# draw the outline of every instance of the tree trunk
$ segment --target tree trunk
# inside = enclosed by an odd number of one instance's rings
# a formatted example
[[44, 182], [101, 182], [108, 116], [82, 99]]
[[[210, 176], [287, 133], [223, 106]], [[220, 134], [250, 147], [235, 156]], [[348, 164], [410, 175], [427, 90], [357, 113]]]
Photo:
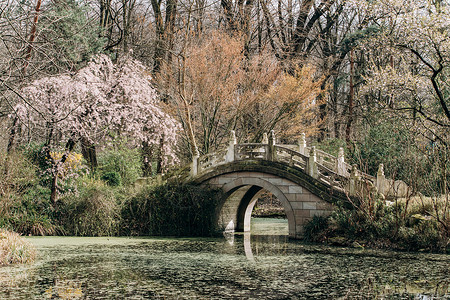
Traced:
[[167, 0], [166, 5], [166, 13], [165, 24], [164, 24], [162, 15], [161, 6], [161, 1], [155, 0], [151, 0], [152, 6], [155, 17], [156, 29], [156, 39], [154, 57], [153, 73], [158, 73], [160, 70], [162, 62], [165, 58], [167, 53], [170, 53], [173, 47], [173, 36], [176, 18], [176, 14], [177, 0]]
[[244, 17], [242, 29], [245, 35], [245, 44], [244, 46], [245, 56], [248, 57], [250, 56], [250, 48], [252, 32], [251, 19], [251, 14], [253, 10], [253, 6], [254, 4], [253, 0], [247, 0], [246, 3], [244, 11]]
[[157, 174], [161, 174], [162, 172], [163, 162], [164, 150], [163, 152], [164, 140], [164, 136], [160, 138], [160, 142], [158, 147], [157, 158]]
[[29, 42], [26, 53], [25, 60], [22, 72], [25, 75], [31, 58], [33, 46], [33, 43], [35, 39], [36, 35], [37, 26], [41, 4], [42, 0], [37, 0], [37, 3], [35, 9], [35, 14], [30, 34]]
[[[318, 142], [322, 141], [326, 138], [328, 130], [327, 127], [326, 122], [324, 122], [320, 125], [318, 137]], [[325, 100], [324, 103], [319, 105], [319, 115], [320, 121], [324, 121], [327, 116], [327, 103]], [[324, 79], [320, 87], [321, 91], [325, 91], [326, 87], [326, 82], [328, 82]], [[324, 97], [323, 93], [322, 93], [318, 95], [318, 100], [321, 101], [321, 98]]]
[[17, 127], [18, 117], [16, 117], [13, 119], [13, 123], [10, 132], [7, 148], [7, 152], [8, 156], [10, 154], [12, 150], [14, 145], [14, 141], [16, 136], [17, 130], [16, 132]]
[[167, 0], [166, 9], [166, 15], [164, 33], [164, 37], [166, 41], [165, 53], [167, 53], [167, 60], [169, 64], [172, 60], [172, 52], [174, 40], [174, 34], [176, 17], [177, 9], [177, 0]]
[[91, 173], [94, 173], [98, 165], [97, 160], [96, 153], [96, 149], [94, 145], [85, 138], [81, 138], [81, 151], [84, 159], [88, 162], [90, 169]]
[[221, 6], [223, 10], [225, 17], [227, 29], [231, 32], [232, 32], [236, 31], [237, 27], [235, 23], [235, 18], [232, 7], [232, 1], [230, 0], [221, 0]]
[[151, 177], [153, 174], [152, 161], [153, 151], [152, 146], [151, 146], [146, 142], [142, 142], [142, 168], [143, 176], [146, 177]]
[[354, 96], [354, 86], [353, 82], [354, 64], [354, 52], [352, 49], [350, 52], [350, 74], [349, 93], [348, 114], [348, 119], [346, 127], [346, 137], [345, 135], [347, 145], [350, 145], [351, 125], [352, 127], [353, 118], [353, 114], [354, 102], [353, 104]]
[[[50, 202], [52, 203], [53, 207], [56, 207], [57, 195], [57, 189], [58, 191], [57, 185], [58, 177], [60, 169], [60, 165], [61, 167], [65, 162], [67, 160], [68, 156], [73, 149], [75, 145], [75, 141], [73, 139], [69, 139], [66, 144], [66, 150], [64, 154], [58, 162], [55, 162], [52, 158], [52, 174], [51, 189]], [[52, 157], [50, 155], [50, 149], [48, 146], [46, 149], [48, 157]]]

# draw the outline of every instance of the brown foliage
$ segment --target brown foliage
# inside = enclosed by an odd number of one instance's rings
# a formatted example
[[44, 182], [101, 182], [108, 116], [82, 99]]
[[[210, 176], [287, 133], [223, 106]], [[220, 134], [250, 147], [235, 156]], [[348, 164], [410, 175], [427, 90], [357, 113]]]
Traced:
[[324, 92], [321, 88], [324, 79], [315, 80], [314, 75], [315, 71], [309, 65], [297, 70], [294, 75], [284, 74], [279, 78], [279, 82], [271, 88], [264, 98], [260, 101], [264, 111], [273, 113], [261, 116], [268, 119], [263, 122], [267, 124], [269, 130], [274, 129], [281, 138], [289, 139], [298, 138], [303, 131], [308, 136], [312, 136], [318, 133], [320, 127], [324, 120], [319, 117], [319, 106], [325, 102], [326, 97], [322, 97]]
[[[314, 80], [314, 70], [308, 66], [298, 70], [294, 76], [283, 73], [280, 65], [273, 56], [263, 53], [247, 58], [243, 50], [244, 42], [241, 37], [234, 37], [222, 32], [216, 32], [200, 39], [194, 44], [186, 48], [184, 57], [178, 61], [182, 66], [178, 68], [173, 64], [164, 66], [161, 73], [157, 78], [159, 87], [171, 101], [185, 127], [186, 141], [191, 142], [188, 133], [188, 123], [191, 122], [196, 142], [201, 153], [213, 152], [227, 142], [230, 130], [235, 130], [239, 141], [256, 142], [261, 140], [263, 133], [272, 130], [283, 131], [283, 137], [296, 137], [302, 132], [315, 133], [320, 122], [315, 115], [317, 108], [320, 103], [319, 99], [321, 80]], [[188, 108], [189, 114], [185, 113]]]

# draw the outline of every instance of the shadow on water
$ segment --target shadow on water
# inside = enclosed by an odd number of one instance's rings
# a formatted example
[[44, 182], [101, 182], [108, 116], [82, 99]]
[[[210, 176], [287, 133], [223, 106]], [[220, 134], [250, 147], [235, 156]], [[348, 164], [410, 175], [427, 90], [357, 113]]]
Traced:
[[39, 258], [34, 265], [4, 267], [0, 268], [0, 299], [204, 299], [240, 298], [245, 299], [449, 299], [449, 273], [450, 257], [446, 255], [417, 253], [404, 253], [310, 245], [289, 239], [286, 235], [267, 234], [257, 231], [252, 234], [232, 234], [222, 238], [109, 238], [41, 237], [28, 238], [38, 248]]

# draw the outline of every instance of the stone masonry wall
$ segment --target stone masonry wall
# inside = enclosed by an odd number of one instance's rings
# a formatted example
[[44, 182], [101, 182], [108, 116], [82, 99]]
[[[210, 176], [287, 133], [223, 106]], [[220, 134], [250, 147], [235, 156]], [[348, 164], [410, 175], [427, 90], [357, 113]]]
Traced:
[[[316, 215], [323, 216], [329, 215], [333, 211], [333, 206], [329, 203], [321, 199], [303, 187], [287, 179], [281, 178], [275, 175], [258, 172], [235, 172], [217, 176], [211, 179], [206, 183], [222, 189], [227, 193], [239, 187], [256, 185], [267, 190], [276, 196], [282, 203], [288, 218], [289, 226], [289, 236], [295, 238], [301, 238], [303, 234], [303, 225], [310, 220]], [[231, 222], [236, 225], [236, 218], [240, 201], [239, 197], [242, 197], [243, 193], [236, 192], [228, 200], [230, 203], [225, 202], [224, 206], [226, 213], [221, 215], [221, 221], [223, 226], [230, 226]]]

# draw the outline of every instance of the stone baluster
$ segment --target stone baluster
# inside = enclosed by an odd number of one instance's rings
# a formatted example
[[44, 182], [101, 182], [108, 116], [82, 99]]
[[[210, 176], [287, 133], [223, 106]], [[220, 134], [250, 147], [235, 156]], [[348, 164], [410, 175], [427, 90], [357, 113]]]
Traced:
[[275, 142], [276, 137], [275, 136], [274, 130], [271, 130], [268, 139], [268, 155], [267, 159], [271, 161], [275, 161], [276, 159]]
[[276, 137], [273, 129], [272, 131], [271, 129], [269, 137], [269, 144], [275, 145], [276, 143]]
[[269, 142], [267, 133], [263, 133], [263, 137], [261, 142], [262, 146], [260, 149], [260, 152], [263, 153], [264, 153], [264, 158], [267, 159], [268, 159], [268, 146]]
[[229, 145], [227, 151], [226, 158], [226, 162], [233, 162], [235, 159], [235, 146], [237, 143], [235, 132], [234, 130], [231, 130], [230, 133]]
[[380, 164], [377, 173], [376, 183], [376, 187], [379, 193], [384, 195], [385, 191], [385, 182], [386, 180], [384, 172], [384, 165], [382, 164]]
[[323, 165], [324, 158], [323, 154], [319, 153], [319, 155], [317, 155], [317, 150], [316, 152], [317, 162], [321, 165]]
[[358, 191], [357, 187], [360, 180], [360, 177], [358, 173], [357, 166], [353, 164], [352, 168], [349, 181], [349, 193], [351, 196], [355, 196], [356, 195]]
[[345, 164], [344, 151], [343, 147], [340, 147], [339, 150], [335, 168], [336, 173], [342, 176], [345, 176], [347, 172], [345, 169]]
[[193, 155], [193, 159], [191, 169], [191, 176], [193, 177], [197, 175], [198, 173], [198, 165], [199, 157], [200, 155], [197, 147], [195, 146], [194, 152]]
[[315, 146], [312, 146], [310, 151], [307, 166], [307, 171], [310, 176], [317, 179], [318, 177], [318, 169], [317, 164], [316, 151]]
[[267, 133], [263, 133], [263, 138], [261, 143], [264, 144], [269, 144], [269, 141]]
[[300, 138], [298, 142], [299, 150], [300, 153], [304, 155], [306, 155], [306, 138], [305, 133], [302, 133]]

